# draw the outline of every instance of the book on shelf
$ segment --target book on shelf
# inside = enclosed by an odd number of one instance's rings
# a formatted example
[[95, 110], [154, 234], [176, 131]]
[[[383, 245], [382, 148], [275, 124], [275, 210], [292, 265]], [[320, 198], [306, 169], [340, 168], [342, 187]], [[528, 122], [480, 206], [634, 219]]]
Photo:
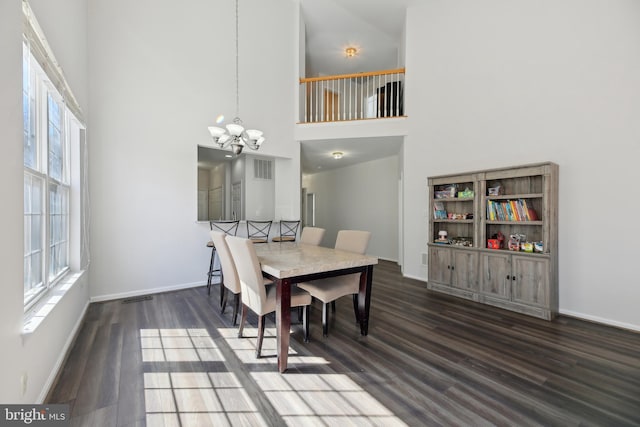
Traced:
[[519, 201], [511, 200], [510, 203], [512, 214], [514, 220], [519, 221], [524, 220], [522, 219], [521, 218], [520, 213], [518, 208], [519, 204]]
[[528, 206], [525, 199], [516, 199], [512, 200], [501, 201], [487, 200], [487, 219], [491, 220], [520, 222], [525, 221], [537, 221], [538, 217], [536, 212], [533, 208]]
[[496, 204], [492, 201], [490, 199], [487, 203], [487, 218], [492, 221], [496, 219], [494, 204]]
[[434, 201], [434, 219], [447, 219], [447, 212], [444, 207], [443, 203], [439, 201]]

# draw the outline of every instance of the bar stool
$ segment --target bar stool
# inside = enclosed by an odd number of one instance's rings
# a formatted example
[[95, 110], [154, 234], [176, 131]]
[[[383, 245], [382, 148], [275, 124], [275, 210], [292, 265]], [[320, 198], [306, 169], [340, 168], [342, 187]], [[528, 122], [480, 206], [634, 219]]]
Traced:
[[297, 235], [297, 231], [299, 227], [301, 220], [280, 220], [279, 223], [280, 234], [278, 236], [274, 236], [272, 240], [274, 242], [289, 242], [296, 241]]
[[[210, 229], [213, 231], [217, 231], [229, 235], [236, 236], [239, 221], [235, 220], [219, 220], [217, 221], [210, 221]], [[210, 239], [207, 244], [207, 247], [211, 248], [211, 255], [210, 264], [207, 276], [207, 292], [209, 296], [212, 283], [213, 275], [220, 276], [220, 269], [215, 269], [214, 265], [216, 253], [215, 243]], [[220, 300], [220, 304], [222, 307], [223, 292], [221, 292]]]
[[247, 230], [247, 236], [252, 242], [257, 243], [267, 243], [269, 240], [269, 234], [272, 223], [271, 220], [246, 220]]

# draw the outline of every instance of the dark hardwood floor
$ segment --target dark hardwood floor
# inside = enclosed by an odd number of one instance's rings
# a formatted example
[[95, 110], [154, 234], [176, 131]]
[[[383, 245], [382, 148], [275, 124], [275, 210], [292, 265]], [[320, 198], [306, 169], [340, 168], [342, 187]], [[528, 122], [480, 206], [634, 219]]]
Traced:
[[303, 343], [301, 325], [292, 325], [290, 368], [284, 376], [277, 373], [272, 320], [268, 324], [261, 360], [254, 357], [256, 316], [249, 316], [248, 338], [237, 339], [237, 328], [231, 326], [231, 309], [220, 315], [217, 285], [209, 297], [205, 287], [154, 295], [149, 299], [92, 304], [47, 402], [69, 404], [73, 426], [209, 425], [387, 425], [622, 426], [640, 426], [640, 334], [562, 316], [549, 322], [429, 292], [422, 282], [402, 278], [396, 264], [382, 261], [374, 270], [369, 336], [361, 337], [355, 323], [350, 297], [339, 300], [330, 324], [328, 338], [322, 337], [320, 304], [311, 309], [311, 343]]

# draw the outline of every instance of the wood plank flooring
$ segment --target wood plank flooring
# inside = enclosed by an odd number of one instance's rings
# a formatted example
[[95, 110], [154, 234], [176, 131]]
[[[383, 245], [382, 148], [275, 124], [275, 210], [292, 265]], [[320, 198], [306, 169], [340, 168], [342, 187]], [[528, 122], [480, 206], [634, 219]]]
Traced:
[[301, 325], [292, 325], [290, 368], [286, 375], [277, 374], [273, 320], [268, 321], [262, 359], [254, 359], [256, 317], [250, 315], [246, 338], [237, 338], [237, 327], [231, 326], [231, 308], [220, 314], [217, 285], [208, 297], [206, 287], [155, 295], [152, 299], [126, 303], [119, 301], [91, 304], [79, 333], [47, 401], [70, 404], [73, 426], [232, 425], [386, 425], [623, 426], [640, 426], [640, 334], [565, 317], [549, 322], [429, 292], [422, 282], [402, 278], [396, 264], [383, 261], [374, 269], [369, 336], [361, 337], [354, 319], [351, 298], [340, 299], [330, 321], [328, 338], [322, 337], [320, 304], [311, 309], [311, 343], [303, 343]]

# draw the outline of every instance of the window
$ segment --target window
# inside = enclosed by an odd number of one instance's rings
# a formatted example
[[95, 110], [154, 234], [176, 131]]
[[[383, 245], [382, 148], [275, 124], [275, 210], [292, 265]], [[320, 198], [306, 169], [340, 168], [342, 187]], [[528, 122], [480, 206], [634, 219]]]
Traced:
[[24, 188], [24, 302], [26, 307], [31, 305], [65, 273], [69, 270], [70, 213], [70, 164], [69, 121], [72, 117], [61, 96], [30, 52], [29, 45], [25, 42], [23, 48], [23, 104]]

